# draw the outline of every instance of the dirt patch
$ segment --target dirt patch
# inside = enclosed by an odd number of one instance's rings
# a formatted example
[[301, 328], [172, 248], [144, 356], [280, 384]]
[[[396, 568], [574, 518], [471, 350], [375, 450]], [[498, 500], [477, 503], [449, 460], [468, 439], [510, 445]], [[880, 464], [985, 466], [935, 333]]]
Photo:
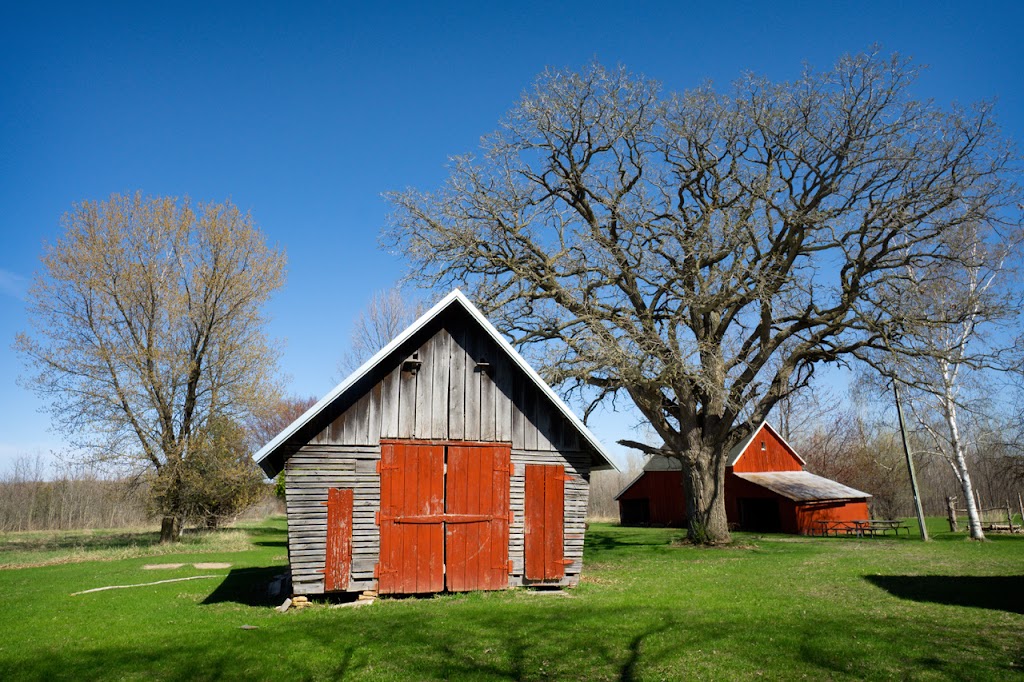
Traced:
[[183, 563], [164, 563], [160, 564], [147, 564], [142, 567], [145, 571], [146, 570], [175, 569], [180, 568], [186, 564]]
[[221, 562], [207, 562], [203, 563], [196, 563], [192, 565], [198, 569], [226, 569], [231, 567], [233, 565], [231, 563]]

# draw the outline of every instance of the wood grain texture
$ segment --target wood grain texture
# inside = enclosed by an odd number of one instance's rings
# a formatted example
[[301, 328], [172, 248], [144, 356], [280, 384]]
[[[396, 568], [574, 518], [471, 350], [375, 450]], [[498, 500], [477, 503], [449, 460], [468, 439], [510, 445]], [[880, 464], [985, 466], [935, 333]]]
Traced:
[[353, 493], [351, 489], [330, 488], [328, 492], [327, 509], [327, 518], [324, 581], [326, 591], [343, 591], [348, 587], [352, 556], [352, 529]]
[[525, 468], [524, 512], [525, 520], [524, 528], [525, 540], [524, 554], [525, 558], [524, 576], [527, 580], [541, 582], [561, 579], [565, 573], [563, 537], [564, 530], [565, 480], [564, 468], [560, 465], [548, 465], [528, 464]]
[[453, 440], [462, 440], [465, 436], [465, 369], [467, 358], [465, 347], [465, 339], [467, 331], [464, 327], [452, 330], [451, 335], [449, 353], [449, 371], [447, 397], [448, 401], [448, 421], [449, 437]]
[[462, 516], [474, 520], [446, 524], [446, 588], [452, 591], [503, 589], [508, 586], [508, 534], [510, 448], [506, 446], [462, 446], [452, 444], [448, 448], [445, 515]]
[[384, 594], [408, 594], [438, 592], [444, 587], [443, 523], [407, 523], [409, 517], [444, 514], [444, 447], [436, 445], [387, 443], [382, 446], [381, 469], [380, 557], [378, 569], [379, 593]]

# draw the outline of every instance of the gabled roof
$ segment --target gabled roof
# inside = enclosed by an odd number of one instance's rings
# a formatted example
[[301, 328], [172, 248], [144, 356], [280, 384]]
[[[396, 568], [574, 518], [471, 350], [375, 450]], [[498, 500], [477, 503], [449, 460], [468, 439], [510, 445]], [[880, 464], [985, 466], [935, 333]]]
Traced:
[[641, 472], [620, 490], [614, 499], [617, 500], [648, 472], [673, 471], [681, 471], [681, 464], [679, 460], [672, 458], [659, 455], [651, 455], [645, 464]]
[[805, 466], [806, 462], [787, 441], [783, 438], [781, 434], [765, 420], [744, 439], [730, 450], [728, 455], [727, 466], [734, 466], [741, 457], [750, 444], [763, 429], [768, 429], [796, 458], [800, 462], [801, 466]]
[[[797, 459], [801, 465], [806, 465], [805, 461], [773, 427], [765, 420], [749, 434], [746, 438], [731, 449], [728, 454], [727, 466], [733, 466], [740, 458], [746, 449], [761, 430], [766, 428], [772, 432]], [[656, 471], [681, 471], [681, 463], [676, 459], [658, 455], [651, 455], [645, 464], [642, 471], [626, 485], [621, 489], [614, 499], [618, 500], [624, 493], [642, 478], [645, 473]]]
[[511, 345], [472, 302], [460, 290], [455, 289], [398, 335], [386, 346], [374, 355], [256, 453], [253, 458], [268, 474], [274, 475], [273, 466], [267, 459], [301, 429], [338, 400], [342, 399], [376, 368], [396, 352], [411, 338], [444, 312], [454, 306], [459, 306], [478, 324], [515, 365], [523, 372], [563, 415], [583, 439], [605, 463], [617, 470], [622, 470], [622, 466], [616, 457], [606, 451], [598, 440], [565, 403]]
[[871, 497], [870, 494], [851, 488], [832, 480], [815, 475], [805, 471], [784, 471], [780, 472], [748, 473], [734, 473], [738, 477], [796, 502], [827, 500], [862, 499]]

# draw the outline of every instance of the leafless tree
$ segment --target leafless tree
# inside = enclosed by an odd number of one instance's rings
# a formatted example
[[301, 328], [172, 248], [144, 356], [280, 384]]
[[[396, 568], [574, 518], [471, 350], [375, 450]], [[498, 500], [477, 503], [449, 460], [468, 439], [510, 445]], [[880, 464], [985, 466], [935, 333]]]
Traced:
[[5, 471], [0, 472], [0, 531], [65, 530], [87, 528], [139, 527], [151, 522], [146, 503], [146, 488], [133, 479], [123, 477], [102, 469], [93, 464], [59, 459], [46, 460], [40, 452], [33, 456], [23, 455], [16, 457]]
[[[171, 198], [146, 198], [137, 194], [75, 205], [63, 218], [63, 233], [58, 241], [45, 247], [41, 269], [29, 291], [28, 303], [32, 332], [18, 335], [15, 346], [32, 370], [31, 384], [50, 404], [51, 419], [73, 444], [102, 459], [127, 461], [159, 472], [188, 459], [199, 434], [212, 415], [242, 420], [266, 399], [279, 394], [274, 381], [277, 351], [264, 335], [263, 305], [284, 280], [284, 254], [268, 245], [250, 217], [230, 203], [194, 205]], [[179, 536], [183, 511], [173, 505], [176, 495], [164, 497], [162, 538], [169, 541]]]
[[[927, 437], [931, 451], [946, 459], [961, 487], [971, 539], [985, 539], [968, 464], [970, 431], [964, 429], [963, 416], [976, 402], [978, 382], [991, 383], [991, 373], [1013, 369], [1013, 338], [1005, 335], [1005, 327], [1017, 328], [1022, 303], [1011, 284], [1012, 271], [1007, 260], [1014, 258], [1017, 242], [1013, 236], [1001, 240], [973, 225], [966, 225], [947, 234], [942, 250], [950, 257], [941, 265], [925, 270], [909, 265], [903, 279], [892, 282], [892, 306], [900, 310], [901, 324], [888, 341], [886, 350], [867, 357], [882, 374], [906, 387], [905, 394], [919, 431]], [[991, 406], [991, 401], [981, 400], [982, 405]]]
[[354, 321], [350, 341], [350, 347], [338, 364], [338, 371], [342, 378], [355, 370], [387, 344], [425, 311], [425, 306], [423, 302], [398, 288], [394, 288], [374, 292], [365, 308]]
[[252, 415], [248, 424], [249, 436], [249, 447], [254, 451], [263, 447], [317, 402], [317, 398], [313, 396], [304, 397], [292, 396], [281, 398], [263, 405], [262, 409]]
[[580, 72], [546, 71], [507, 116], [499, 130], [483, 139], [481, 157], [456, 156], [445, 186], [434, 193], [410, 189], [388, 195], [395, 208], [383, 239], [409, 258], [412, 276], [428, 286], [462, 285], [516, 342], [547, 360], [547, 378], [596, 401], [625, 392], [662, 440], [661, 445], [626, 444], [681, 460], [691, 540], [711, 543], [729, 540], [722, 492], [727, 452], [783, 398], [805, 386], [821, 363], [842, 362], [854, 352], [878, 342], [878, 325], [893, 311], [877, 305], [883, 287], [909, 266], [928, 268], [938, 239], [957, 226], [1019, 221], [1012, 149], [1000, 136], [989, 104], [947, 110], [910, 96], [917, 70], [907, 58], [870, 53], [843, 57], [828, 71], [808, 69], [794, 82], [776, 83], [748, 73], [725, 93], [708, 86], [681, 94], [661, 94], [658, 83], [594, 64]]

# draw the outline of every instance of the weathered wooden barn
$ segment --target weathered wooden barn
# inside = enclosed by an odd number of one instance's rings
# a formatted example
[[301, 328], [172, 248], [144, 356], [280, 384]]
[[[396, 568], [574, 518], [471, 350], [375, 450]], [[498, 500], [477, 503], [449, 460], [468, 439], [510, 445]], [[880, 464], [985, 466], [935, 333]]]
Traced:
[[[810, 534], [820, 531], [819, 521], [848, 521], [869, 519], [867, 500], [871, 495], [802, 470], [806, 463], [770, 424], [764, 422], [729, 452], [724, 492], [727, 519], [732, 526], [742, 530]], [[628, 525], [645, 525], [686, 526], [687, 517], [680, 467], [678, 460], [654, 456], [645, 464], [644, 471], [617, 495], [621, 523]]]
[[585, 426], [459, 290], [452, 292], [253, 456], [269, 477], [285, 471], [290, 567], [295, 595], [378, 590], [382, 595], [494, 589], [525, 585], [574, 585], [580, 576], [590, 472], [618, 466]]

